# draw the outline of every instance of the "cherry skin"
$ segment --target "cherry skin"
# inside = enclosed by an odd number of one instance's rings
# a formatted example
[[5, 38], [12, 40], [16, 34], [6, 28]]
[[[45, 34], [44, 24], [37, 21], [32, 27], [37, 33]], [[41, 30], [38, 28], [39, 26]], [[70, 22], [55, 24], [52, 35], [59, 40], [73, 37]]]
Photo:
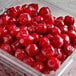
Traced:
[[68, 56], [72, 54], [75, 50], [74, 47], [68, 44], [67, 44], [63, 46], [63, 50]]
[[42, 34], [46, 32], [47, 30], [47, 26], [43, 24], [37, 24], [35, 28], [37, 33]]
[[51, 45], [47, 46], [49, 47], [43, 47], [41, 50], [42, 55], [46, 57], [47, 58], [54, 56], [55, 52], [55, 50], [53, 46]]
[[43, 72], [44, 67], [45, 67], [43, 63], [41, 62], [36, 62], [33, 66], [33, 68], [41, 72], [42, 70]]
[[17, 11], [15, 7], [10, 7], [12, 8], [7, 9], [6, 13], [11, 17], [16, 17], [17, 15]]
[[55, 35], [52, 39], [52, 45], [56, 48], [61, 48], [59, 47], [63, 46], [63, 42], [64, 44], [63, 39], [60, 35]]
[[51, 14], [51, 12], [49, 8], [47, 7], [42, 7], [39, 11], [39, 15], [43, 17], [43, 16], [47, 14]]
[[37, 43], [38, 42], [40, 38], [38, 34], [36, 33], [32, 33], [32, 35], [30, 36], [34, 37], [34, 43]]
[[29, 24], [31, 21], [31, 16], [27, 13], [23, 13], [19, 16], [18, 20], [20, 24], [25, 25]]
[[33, 43], [34, 39], [31, 35], [26, 35], [26, 36], [19, 39], [19, 43], [24, 46], [26, 46]]
[[31, 3], [33, 4], [29, 4], [29, 6], [33, 7], [36, 11], [39, 9], [38, 4], [37, 4]]
[[61, 20], [55, 20], [54, 23], [55, 26], [60, 27], [64, 27], [65, 26], [63, 21]]
[[34, 58], [32, 57], [27, 56], [27, 58], [26, 56], [23, 60], [24, 63], [29, 65], [32, 66], [35, 62]]
[[65, 25], [70, 26], [70, 25], [74, 25], [74, 23], [75, 21], [73, 17], [69, 16], [65, 16], [64, 21]]
[[20, 60], [21, 60], [25, 59], [23, 58], [26, 57], [26, 54], [23, 49], [16, 49], [15, 52], [14, 56]]
[[8, 43], [9, 44], [14, 41], [13, 40], [13, 39], [11, 35], [8, 34], [4, 36], [3, 39], [3, 43]]
[[7, 35], [8, 31], [5, 26], [0, 26], [0, 39], [6, 35]]
[[58, 16], [56, 20], [60, 20], [64, 21], [64, 17], [63, 16], [59, 16], [59, 18]]
[[30, 56], [35, 56], [39, 51], [39, 49], [37, 45], [35, 44], [32, 44], [28, 45], [25, 49], [26, 53]]
[[27, 26], [23, 25], [21, 25], [20, 28], [20, 30], [27, 30]]
[[10, 17], [7, 15], [1, 15], [0, 20], [0, 25], [7, 25], [9, 21]]
[[41, 62], [46, 61], [47, 58], [46, 57], [41, 54], [43, 53], [40, 53], [35, 56], [36, 61]]
[[29, 35], [29, 32], [26, 30], [22, 29], [17, 33], [16, 38], [19, 39], [27, 35]]
[[54, 19], [52, 15], [51, 15], [45, 14], [47, 15], [43, 15], [45, 16], [43, 17], [46, 24], [53, 24], [54, 23]]
[[4, 51], [12, 55], [13, 53], [13, 52], [9, 44], [2, 44], [0, 48]]
[[53, 57], [50, 57], [47, 61], [47, 66], [51, 69], [55, 70], [56, 71], [60, 66], [60, 62], [57, 58]]
[[50, 40], [48, 38], [44, 37], [42, 37], [41, 39], [40, 37], [39, 43], [39, 47], [42, 47], [40, 48], [45, 47], [46, 47], [50, 45]]
[[70, 39], [68, 35], [66, 34], [61, 34], [62, 39], [63, 37], [64, 44], [69, 44], [70, 43]]
[[55, 49], [55, 53], [54, 56], [59, 59], [63, 58], [62, 57], [62, 54], [61, 49], [57, 48], [59, 49]]

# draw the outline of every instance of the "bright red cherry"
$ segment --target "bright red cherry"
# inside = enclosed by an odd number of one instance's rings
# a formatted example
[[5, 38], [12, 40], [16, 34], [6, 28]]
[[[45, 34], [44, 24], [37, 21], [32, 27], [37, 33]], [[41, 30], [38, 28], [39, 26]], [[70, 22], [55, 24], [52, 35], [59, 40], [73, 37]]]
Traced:
[[42, 62], [36, 62], [33, 66], [33, 68], [41, 72], [41, 70], [42, 72], [45, 66]]
[[22, 12], [22, 6], [16, 6], [17, 14], [18, 17]]
[[23, 60], [24, 63], [29, 65], [32, 66], [35, 62], [34, 58], [32, 57], [27, 56], [27, 58], [26, 56]]
[[8, 34], [4, 36], [3, 39], [3, 43], [8, 43], [9, 44], [14, 41], [13, 40], [13, 39], [11, 35]]
[[33, 21], [38, 22], [38, 23], [43, 22], [43, 17], [39, 16], [37, 16], [33, 18]]
[[40, 34], [42, 34], [46, 32], [47, 30], [47, 26], [43, 24], [37, 24], [35, 30], [36, 28], [36, 32]]
[[20, 30], [21, 29], [14, 24], [10, 24], [7, 26], [10, 34], [14, 37], [15, 37]]
[[42, 55], [46, 57], [47, 58], [54, 56], [55, 52], [55, 50], [53, 46], [51, 45], [48, 47], [43, 47], [41, 50]]
[[30, 36], [34, 37], [34, 43], [37, 43], [38, 42], [40, 38], [38, 34], [36, 33], [32, 33], [32, 35]]
[[20, 38], [19, 43], [23, 45], [24, 46], [26, 46], [33, 43], [34, 39], [31, 35], [27, 35], [24, 37]]
[[17, 24], [17, 19], [16, 18], [12, 18], [12, 16], [9, 20], [9, 24]]
[[63, 46], [63, 38], [59, 35], [55, 35], [52, 39], [52, 45], [56, 48], [61, 48], [59, 47]]
[[33, 7], [36, 11], [39, 9], [38, 4], [37, 4], [31, 3], [33, 4], [29, 4], [29, 6]]
[[63, 50], [68, 56], [72, 54], [75, 50], [74, 47], [68, 44], [67, 44], [63, 46]]
[[26, 53], [30, 56], [35, 56], [39, 51], [39, 49], [37, 45], [35, 44], [32, 44], [28, 45], [25, 49]]
[[59, 49], [55, 49], [55, 54], [53, 55], [59, 59], [61, 59], [62, 55], [61, 49], [57, 48]]
[[19, 39], [27, 35], [29, 35], [29, 32], [26, 30], [22, 29], [17, 33], [16, 38]]
[[52, 15], [47, 14], [43, 17], [45, 22], [45, 23], [49, 24], [53, 24], [54, 23], [54, 19]]
[[23, 60], [26, 56], [26, 55], [23, 49], [16, 49], [15, 52], [14, 56], [20, 60]]
[[13, 53], [13, 52], [9, 44], [2, 44], [0, 48], [4, 51], [12, 55]]
[[10, 17], [7, 15], [1, 15], [0, 18], [0, 25], [7, 25], [9, 21]]
[[12, 8], [7, 9], [6, 13], [11, 17], [16, 17], [17, 15], [17, 11], [15, 7], [10, 7]]
[[27, 13], [23, 13], [19, 16], [18, 20], [20, 24], [25, 25], [29, 24], [31, 22], [31, 18], [29, 14]]
[[51, 27], [50, 33], [54, 36], [60, 34], [61, 34], [61, 30], [57, 27], [55, 25], [52, 29]]
[[47, 66], [51, 69], [55, 70], [56, 71], [60, 66], [60, 62], [57, 58], [53, 57], [50, 57], [47, 61]]
[[19, 27], [21, 28], [19, 29], [23, 30], [27, 30], [27, 26], [23, 25]]
[[74, 23], [75, 21], [73, 17], [69, 16], [65, 16], [64, 21], [65, 25], [70, 26], [70, 25], [74, 25]]
[[39, 53], [39, 54], [35, 56], [36, 61], [41, 62], [46, 60], [47, 58], [46, 57], [41, 54], [43, 53]]
[[65, 26], [63, 21], [61, 20], [55, 20], [54, 23], [55, 26], [60, 27], [64, 27]]
[[50, 14], [51, 14], [51, 12], [49, 8], [47, 7], [42, 7], [39, 11], [39, 15], [43, 17], [45, 16], [43, 15]]
[[64, 26], [65, 27], [59, 27], [61, 31], [62, 34], [67, 34], [68, 30], [68, 27]]
[[15, 52], [16, 49], [21, 47], [21, 45], [17, 39], [16, 41], [14, 41], [11, 45], [12, 50], [14, 50]]
[[61, 34], [62, 39], [63, 37], [64, 44], [69, 44], [70, 43], [70, 39], [68, 35], [66, 34]]
[[48, 38], [44, 37], [42, 37], [41, 39], [40, 37], [39, 43], [39, 47], [46, 47], [50, 45], [50, 42]]
[[0, 38], [4, 37], [8, 32], [5, 26], [0, 26]]
[[60, 20], [64, 21], [64, 17], [63, 16], [59, 16], [59, 18], [58, 16], [56, 20]]

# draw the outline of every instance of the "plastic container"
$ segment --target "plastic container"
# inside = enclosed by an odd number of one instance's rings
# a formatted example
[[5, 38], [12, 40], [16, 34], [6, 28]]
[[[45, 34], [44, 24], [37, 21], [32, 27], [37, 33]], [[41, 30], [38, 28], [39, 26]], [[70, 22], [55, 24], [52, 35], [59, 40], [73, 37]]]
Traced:
[[[65, 61], [56, 72], [51, 72], [51, 74], [47, 74], [47, 75], [41, 73], [32, 68], [26, 64], [25, 64], [19, 60], [3, 51], [4, 50], [0, 50], [0, 76], [76, 76], [76, 70], [75, 72], [76, 68], [76, 51], [70, 56], [65, 60]], [[3, 13], [6, 9], [6, 8], [18, 5], [21, 5], [27, 3], [38, 3], [39, 5], [39, 7], [47, 6], [48, 7], [51, 9], [53, 15], [55, 16], [59, 16], [63, 15], [61, 16], [69, 15], [73, 16], [75, 18], [73, 15], [73, 14], [68, 13], [68, 11], [66, 11], [55, 5], [51, 3], [46, 2], [48, 1], [42, 0], [9, 0], [5, 1], [5, 0], [1, 2], [3, 3], [0, 3], [0, 13]]]

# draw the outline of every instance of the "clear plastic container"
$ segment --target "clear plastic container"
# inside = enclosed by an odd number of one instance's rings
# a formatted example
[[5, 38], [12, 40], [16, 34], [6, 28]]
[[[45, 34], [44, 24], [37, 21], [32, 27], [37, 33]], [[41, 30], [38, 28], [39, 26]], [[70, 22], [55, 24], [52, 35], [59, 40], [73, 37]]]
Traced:
[[[46, 75], [39, 72], [34, 69], [26, 64], [25, 64], [19, 60], [3, 51], [4, 50], [0, 50], [0, 76], [76, 76], [76, 51], [70, 56], [65, 60], [65, 61], [56, 72], [51, 72], [51, 74], [48, 74]], [[53, 15], [55, 16], [59, 16], [64, 15], [62, 16], [69, 15], [70, 15], [74, 17], [75, 18], [73, 14], [69, 12], [64, 10], [65, 9], [62, 9], [59, 7], [51, 3], [49, 3], [45, 0], [6, 0], [8, 1], [4, 0], [3, 0], [1, 4], [0, 2], [0, 13], [3, 13], [6, 9], [7, 8], [14, 6], [25, 4], [30, 3], [38, 3], [39, 5], [39, 7], [47, 6], [48, 7], [51, 9]]]

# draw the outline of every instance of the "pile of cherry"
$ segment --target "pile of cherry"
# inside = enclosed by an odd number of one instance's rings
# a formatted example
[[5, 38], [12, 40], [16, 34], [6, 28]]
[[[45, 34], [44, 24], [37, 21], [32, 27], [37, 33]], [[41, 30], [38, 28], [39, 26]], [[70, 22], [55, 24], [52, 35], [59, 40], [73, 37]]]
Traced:
[[59, 67], [69, 55], [71, 55], [74, 50], [75, 52], [76, 44], [76, 29], [74, 25], [74, 18], [70, 16], [68, 16], [62, 17], [64, 16], [57, 17], [57, 18], [52, 15], [50, 9], [47, 7], [43, 7], [39, 9], [38, 4], [24, 4], [26, 5], [13, 7], [7, 9], [1, 16], [0, 14], [0, 48], [5, 51], [19, 59], [25, 63], [29, 65], [39, 71], [43, 73], [48, 74], [52, 71], [56, 71]]

